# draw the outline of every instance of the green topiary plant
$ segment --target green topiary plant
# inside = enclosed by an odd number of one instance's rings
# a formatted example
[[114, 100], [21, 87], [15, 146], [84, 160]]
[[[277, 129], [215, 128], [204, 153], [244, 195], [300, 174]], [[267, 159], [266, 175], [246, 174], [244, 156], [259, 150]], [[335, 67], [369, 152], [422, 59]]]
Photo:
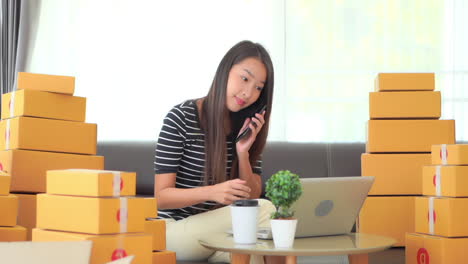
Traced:
[[293, 173], [288, 170], [281, 170], [276, 173], [270, 177], [266, 184], [266, 197], [270, 199], [273, 204], [276, 208], [276, 212], [272, 213], [271, 218], [274, 219], [286, 218], [290, 218], [295, 214], [290, 208], [295, 201], [302, 195], [302, 186], [298, 175]]

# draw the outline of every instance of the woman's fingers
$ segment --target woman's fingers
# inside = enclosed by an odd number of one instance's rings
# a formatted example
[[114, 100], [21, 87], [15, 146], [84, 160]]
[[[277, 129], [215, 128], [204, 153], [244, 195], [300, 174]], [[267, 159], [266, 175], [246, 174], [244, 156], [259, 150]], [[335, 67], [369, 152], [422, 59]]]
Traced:
[[237, 182], [233, 181], [230, 185], [231, 188], [235, 190], [243, 191], [249, 193], [250, 193], [251, 189], [246, 185], [244, 184], [247, 183], [243, 180], [239, 180], [243, 182]]
[[242, 198], [249, 198], [250, 196], [249, 192], [237, 190], [233, 189], [235, 190], [231, 190], [231, 194], [237, 197]]

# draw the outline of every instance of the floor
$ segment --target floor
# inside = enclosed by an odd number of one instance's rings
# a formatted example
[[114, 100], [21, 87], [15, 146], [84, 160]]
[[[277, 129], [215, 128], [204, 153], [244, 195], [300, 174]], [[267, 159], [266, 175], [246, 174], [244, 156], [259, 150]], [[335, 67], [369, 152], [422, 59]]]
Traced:
[[[405, 264], [405, 257], [404, 248], [392, 248], [387, 250], [379, 252], [369, 254], [369, 264]], [[298, 263], [305, 264], [340, 264], [344, 262], [334, 262], [329, 258], [324, 257], [317, 259], [313, 263], [311, 258], [305, 257], [298, 257]], [[196, 262], [182, 261], [178, 261], [177, 264], [205, 264], [209, 262]]]

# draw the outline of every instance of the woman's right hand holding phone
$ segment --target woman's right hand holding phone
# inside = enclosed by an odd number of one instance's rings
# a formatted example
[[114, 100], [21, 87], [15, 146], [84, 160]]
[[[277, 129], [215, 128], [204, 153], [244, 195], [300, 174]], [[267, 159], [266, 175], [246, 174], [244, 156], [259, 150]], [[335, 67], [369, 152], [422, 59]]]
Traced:
[[246, 180], [236, 179], [232, 179], [234, 180], [229, 180], [222, 183], [216, 184], [211, 186], [211, 192], [209, 200], [215, 201], [221, 204], [228, 205], [232, 204], [234, 201], [244, 199], [249, 199], [251, 189], [246, 184]]

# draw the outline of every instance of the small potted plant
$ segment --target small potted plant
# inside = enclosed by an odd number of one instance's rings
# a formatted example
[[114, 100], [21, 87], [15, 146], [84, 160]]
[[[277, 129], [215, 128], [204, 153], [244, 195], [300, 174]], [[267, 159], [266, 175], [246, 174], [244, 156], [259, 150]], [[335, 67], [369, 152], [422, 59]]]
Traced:
[[275, 247], [292, 247], [294, 240], [297, 222], [297, 219], [293, 218], [294, 213], [291, 209], [291, 207], [296, 200], [302, 195], [302, 185], [297, 174], [292, 173], [288, 170], [281, 170], [270, 177], [266, 184], [266, 197], [270, 199], [273, 204], [276, 208], [276, 211], [271, 214], [271, 226]]

